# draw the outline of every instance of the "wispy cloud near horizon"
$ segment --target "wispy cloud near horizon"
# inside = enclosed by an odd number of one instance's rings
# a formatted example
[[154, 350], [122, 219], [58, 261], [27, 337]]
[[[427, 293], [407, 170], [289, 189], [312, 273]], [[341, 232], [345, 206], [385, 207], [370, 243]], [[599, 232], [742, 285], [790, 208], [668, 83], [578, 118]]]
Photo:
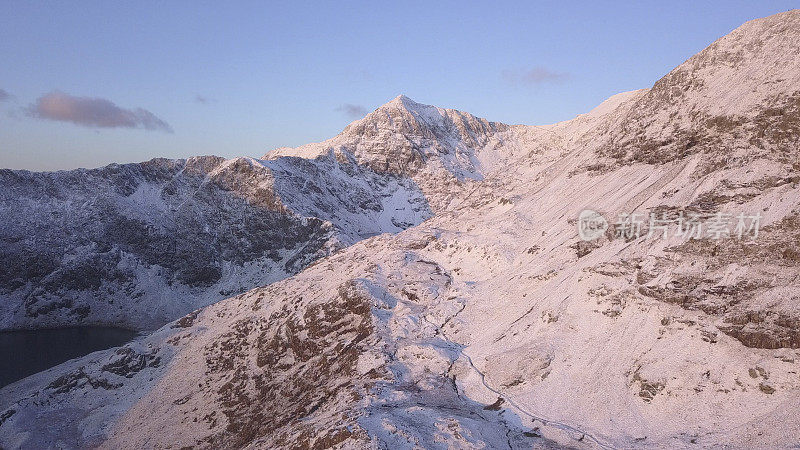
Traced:
[[215, 99], [198, 94], [197, 94], [194, 99], [195, 102], [204, 105], [212, 104], [217, 102], [216, 99]]
[[506, 70], [502, 72], [503, 79], [512, 84], [519, 85], [536, 85], [548, 83], [561, 83], [569, 79], [570, 75], [567, 73], [556, 72], [543, 66], [538, 66], [528, 69]]
[[125, 109], [118, 106], [111, 101], [103, 98], [82, 97], [74, 96], [58, 91], [53, 91], [44, 95], [26, 109], [27, 116], [42, 119], [72, 123], [79, 125], [94, 128], [135, 128], [173, 133], [172, 126], [149, 111], [142, 108]]
[[364, 117], [368, 112], [364, 106], [352, 104], [344, 104], [336, 108], [336, 111], [342, 112], [349, 118], [354, 119], [358, 119]]
[[11, 99], [12, 97], [12, 95], [3, 89], [0, 89], [0, 102], [7, 101]]

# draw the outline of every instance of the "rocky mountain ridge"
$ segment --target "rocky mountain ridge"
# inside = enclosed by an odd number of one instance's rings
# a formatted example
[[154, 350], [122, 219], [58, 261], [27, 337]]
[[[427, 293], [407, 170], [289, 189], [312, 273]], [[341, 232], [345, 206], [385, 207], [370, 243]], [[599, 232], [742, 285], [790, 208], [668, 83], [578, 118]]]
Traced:
[[414, 182], [404, 177], [378, 174], [360, 166], [324, 157], [313, 160], [282, 158], [263, 162], [249, 158], [196, 157], [185, 160], [154, 160], [140, 164], [112, 165], [99, 169], [46, 173], [0, 170], [0, 208], [7, 219], [0, 230], [2, 249], [0, 324], [4, 329], [85, 325], [112, 325], [138, 329], [153, 329], [184, 314], [227, 297], [292, 275], [313, 261], [364, 238], [384, 232], [396, 232], [419, 223], [430, 215], [426, 200]]
[[416, 182], [427, 196], [434, 211], [445, 211], [450, 200], [462, 193], [465, 184], [482, 180], [485, 171], [476, 155], [497, 133], [510, 129], [508, 125], [488, 121], [460, 111], [440, 108], [415, 102], [404, 95], [400, 95], [363, 118], [350, 124], [337, 136], [324, 142], [308, 144], [297, 148], [279, 148], [267, 153], [263, 158], [268, 159], [283, 156], [296, 156], [311, 158], [331, 152], [338, 158], [346, 160], [350, 159], [377, 172], [408, 176]]

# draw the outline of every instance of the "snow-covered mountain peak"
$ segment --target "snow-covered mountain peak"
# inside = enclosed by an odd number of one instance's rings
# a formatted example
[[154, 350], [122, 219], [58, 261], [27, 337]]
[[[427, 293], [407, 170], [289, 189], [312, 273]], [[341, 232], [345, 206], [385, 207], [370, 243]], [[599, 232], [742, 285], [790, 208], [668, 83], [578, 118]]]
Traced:
[[416, 102], [405, 95], [401, 94], [385, 104], [383, 107], [398, 107], [402, 108], [411, 109], [419, 105], [424, 106], [431, 106], [429, 105], [422, 105]]
[[415, 102], [404, 95], [400, 95], [370, 113], [362, 119], [353, 122], [343, 130], [342, 134], [353, 135], [369, 130], [387, 130], [400, 133], [407, 136], [434, 137], [433, 129], [443, 127], [447, 115], [445, 110], [436, 107]]
[[393, 110], [401, 109], [410, 112], [419, 112], [423, 110], [428, 110], [432, 109], [436, 110], [440, 109], [434, 106], [417, 102], [404, 94], [400, 94], [391, 100], [377, 108], [383, 110]]
[[444, 127], [447, 117], [453, 113], [475, 117], [470, 114], [453, 110], [449, 110], [431, 105], [417, 102], [402, 94], [376, 109], [373, 113], [367, 115], [363, 120], [375, 120], [375, 115], [384, 115], [395, 116], [400, 115], [411, 118], [416, 122], [422, 126], [433, 127]]
[[361, 119], [349, 124], [340, 135], [354, 138], [371, 137], [383, 137], [388, 134], [395, 134], [412, 141], [433, 140], [444, 146], [451, 147], [461, 142], [468, 146], [476, 148], [483, 144], [486, 136], [509, 128], [504, 124], [492, 122], [458, 110], [442, 108], [417, 102], [404, 95], [399, 95]]
[[438, 202], [430, 196], [437, 196], [450, 188], [443, 186], [468, 179], [482, 179], [483, 175], [477, 155], [497, 133], [509, 130], [509, 125], [490, 121], [457, 110], [441, 108], [416, 102], [401, 94], [362, 118], [350, 124], [338, 136], [323, 142], [310, 144], [295, 148], [278, 148], [267, 153], [263, 159], [273, 159], [290, 156], [312, 159], [331, 154], [341, 161], [353, 161], [374, 171], [412, 177], [422, 188], [434, 205]]

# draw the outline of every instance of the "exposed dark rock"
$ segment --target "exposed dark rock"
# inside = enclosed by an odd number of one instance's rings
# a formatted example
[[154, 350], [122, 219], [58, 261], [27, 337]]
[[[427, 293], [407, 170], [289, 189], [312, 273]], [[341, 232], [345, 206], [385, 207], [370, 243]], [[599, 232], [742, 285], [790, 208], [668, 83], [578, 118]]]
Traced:
[[493, 404], [485, 406], [483, 409], [486, 410], [494, 411], [498, 411], [502, 409], [501, 406], [505, 401], [502, 397], [498, 397], [496, 401]]
[[735, 338], [747, 347], [768, 349], [789, 348], [800, 348], [800, 319], [791, 316], [770, 311], [749, 311], [729, 316], [725, 320], [726, 324], [720, 327], [721, 331]]
[[2, 426], [4, 422], [14, 415], [17, 412], [13, 409], [9, 409], [0, 414], [0, 426]]
[[160, 364], [160, 358], [154, 352], [145, 354], [137, 352], [128, 347], [122, 347], [116, 351], [116, 356], [113, 361], [102, 366], [102, 371], [111, 373], [129, 378], [147, 367], [158, 367]]
[[88, 375], [82, 368], [60, 377], [55, 380], [48, 385], [46, 389], [52, 389], [55, 394], [65, 394], [75, 389], [88, 385], [95, 389], [103, 389], [108, 390], [117, 389], [123, 385], [120, 383], [112, 383], [104, 378], [98, 378]]
[[188, 314], [175, 322], [172, 326], [172, 328], [187, 328], [191, 327], [199, 314], [199, 309]]

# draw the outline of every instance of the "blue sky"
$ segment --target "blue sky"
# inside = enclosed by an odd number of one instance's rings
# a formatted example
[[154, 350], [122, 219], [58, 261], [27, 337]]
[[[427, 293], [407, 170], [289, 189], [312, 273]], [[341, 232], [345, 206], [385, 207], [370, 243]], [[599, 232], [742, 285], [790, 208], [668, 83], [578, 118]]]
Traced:
[[402, 93], [421, 103], [464, 110], [488, 119], [510, 123], [545, 124], [568, 119], [589, 110], [614, 93], [648, 87], [678, 64], [745, 21], [800, 7], [799, 1], [481, 2], [188, 2], [35, 2], [2, 0], [0, 4], [0, 167], [36, 170], [57, 170], [145, 160], [158, 156], [177, 158], [203, 154], [260, 156], [273, 147], [298, 145], [332, 137], [364, 110], [369, 111]]

